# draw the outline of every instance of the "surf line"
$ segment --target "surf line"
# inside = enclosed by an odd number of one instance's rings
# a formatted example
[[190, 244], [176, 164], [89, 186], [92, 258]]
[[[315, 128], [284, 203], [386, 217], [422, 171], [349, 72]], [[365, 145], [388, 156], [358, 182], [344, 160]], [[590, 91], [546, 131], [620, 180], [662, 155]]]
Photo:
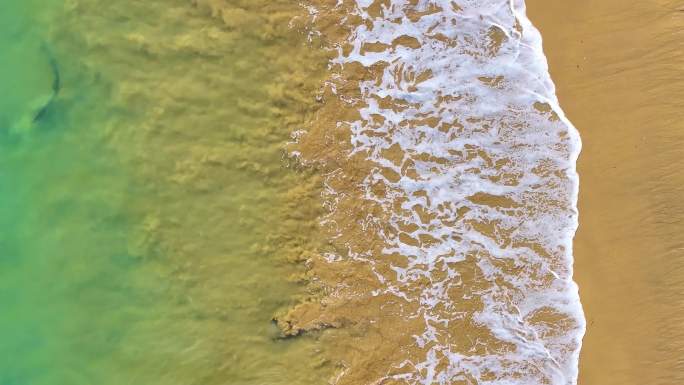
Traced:
[[541, 36], [527, 17], [523, 0], [392, 1], [341, 0], [336, 3], [309, 1], [313, 31], [324, 39], [334, 54], [330, 62], [330, 76], [318, 98], [324, 102], [307, 132], [297, 132], [294, 153], [305, 164], [315, 164], [326, 174], [324, 204], [328, 211], [320, 223], [329, 230], [330, 245], [309, 263], [317, 285], [325, 284], [327, 295], [321, 302], [297, 305], [280, 323], [291, 334], [332, 327], [363, 329], [369, 337], [357, 339], [347, 352], [339, 352], [340, 362], [348, 362], [338, 379], [338, 384], [391, 381], [413, 384], [490, 383], [570, 385], [576, 383], [579, 352], [586, 325], [576, 285], [572, 279], [572, 241], [578, 223], [576, 162], [581, 146], [579, 134], [560, 109], [543, 51]]

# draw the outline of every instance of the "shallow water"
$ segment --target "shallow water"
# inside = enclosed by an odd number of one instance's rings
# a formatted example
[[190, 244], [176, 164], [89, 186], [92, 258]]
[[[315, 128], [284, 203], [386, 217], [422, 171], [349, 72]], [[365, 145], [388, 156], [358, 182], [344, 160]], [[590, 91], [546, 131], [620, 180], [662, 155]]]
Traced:
[[[181, 1], [110, 1], [28, 2], [4, 1], [0, 18], [0, 89], [0, 297], [0, 384], [210, 384], [231, 382], [245, 384], [318, 384], [328, 375], [315, 336], [285, 340], [271, 319], [306, 295], [297, 282], [303, 271], [297, 264], [312, 242], [308, 237], [318, 211], [307, 204], [317, 189], [310, 174], [285, 169], [283, 144], [307, 112], [310, 90], [321, 66], [305, 43], [305, 36], [290, 28], [289, 21], [302, 10], [293, 2], [210, 4]], [[299, 55], [284, 60], [284, 51]], [[293, 217], [293, 204], [301, 208]]]

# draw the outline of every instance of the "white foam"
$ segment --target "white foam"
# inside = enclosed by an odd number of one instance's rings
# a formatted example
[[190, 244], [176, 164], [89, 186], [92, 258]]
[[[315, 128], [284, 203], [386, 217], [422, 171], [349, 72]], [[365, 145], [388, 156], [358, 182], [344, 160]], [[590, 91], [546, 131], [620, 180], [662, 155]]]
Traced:
[[[354, 47], [349, 54], [341, 54], [332, 62], [343, 65], [355, 62], [368, 66], [382, 62], [388, 63], [379, 82], [366, 81], [359, 84], [363, 101], [359, 121], [343, 122], [352, 132], [353, 153], [366, 153], [377, 166], [365, 180], [366, 199], [376, 201], [392, 213], [389, 232], [383, 234], [387, 254], [398, 253], [409, 258], [408, 267], [392, 266], [395, 277], [377, 276], [388, 285], [386, 292], [420, 304], [426, 327], [423, 334], [414, 336], [418, 346], [431, 346], [422, 361], [397, 363], [396, 367], [407, 369], [394, 377], [412, 384], [449, 384], [459, 379], [474, 378], [481, 384], [553, 384], [563, 385], [576, 384], [579, 350], [586, 325], [576, 285], [572, 280], [572, 240], [577, 227], [578, 178], [575, 167], [581, 145], [578, 133], [560, 109], [542, 49], [542, 38], [526, 16], [523, 0], [419, 0], [416, 6], [405, 0], [392, 0], [380, 18], [373, 18], [366, 10], [372, 0], [356, 0], [356, 13], [367, 22], [356, 27], [348, 42]], [[421, 277], [433, 277], [436, 270], [464, 259], [474, 256], [488, 288], [478, 292], [485, 308], [473, 314], [452, 313], [446, 317], [433, 311], [437, 304], [458, 300], [447, 295], [447, 288], [460, 284], [461, 272], [449, 269], [446, 280], [432, 281], [416, 295], [415, 282]], [[488, 328], [499, 342], [515, 345], [515, 352], [476, 355], [459, 353], [453, 346], [439, 342], [439, 325], [469, 317]], [[404, 34], [419, 40], [419, 49], [399, 45], [380, 52], [362, 52], [365, 43], [383, 43], [389, 45]], [[432, 236], [437, 242], [417, 246], [399, 240], [400, 224], [412, 223], [418, 229], [407, 235], [417, 240], [420, 234]], [[513, 207], [490, 206], [469, 200], [479, 192], [508, 199]], [[568, 323], [561, 326], [531, 320], [533, 315], [550, 308]], [[400, 166], [383, 157], [383, 151], [398, 143], [405, 154]], [[378, 97], [410, 105], [401, 112], [379, 106]], [[411, 22], [406, 10], [426, 11], [435, 6], [441, 9]], [[430, 223], [423, 223], [414, 208], [416, 204], [433, 215]], [[370, 186], [379, 181], [388, 186], [388, 194], [376, 195]], [[386, 179], [381, 169], [391, 169], [402, 176], [398, 182]], [[548, 104], [557, 117], [534, 108], [535, 102]], [[404, 212], [392, 212], [393, 202], [399, 198], [408, 198], [402, 206]], [[411, 159], [418, 177], [411, 177], [402, 168]], [[496, 264], [503, 259], [516, 267], [515, 275]], [[495, 231], [480, 231], [472, 225], [478, 223], [494, 224]], [[414, 77], [429, 70], [433, 76], [418, 84]], [[436, 128], [420, 122], [427, 117], [439, 118]], [[492, 32], [506, 37], [498, 50]], [[383, 115], [384, 123], [373, 122], [373, 114]], [[495, 379], [486, 379], [484, 373], [495, 373]], [[456, 212], [464, 207], [470, 210], [464, 214]], [[451, 125], [440, 131], [441, 123]], [[418, 158], [423, 153], [434, 158]], [[415, 193], [426, 192], [428, 199]]]

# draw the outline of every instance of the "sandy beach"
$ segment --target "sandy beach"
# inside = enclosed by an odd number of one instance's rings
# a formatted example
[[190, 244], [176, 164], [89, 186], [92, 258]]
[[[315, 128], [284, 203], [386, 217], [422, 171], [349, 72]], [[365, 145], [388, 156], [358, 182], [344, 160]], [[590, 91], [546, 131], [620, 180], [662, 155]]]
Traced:
[[681, 292], [684, 288], [684, 235], [682, 231], [684, 204], [680, 199], [684, 183], [684, 172], [681, 167], [684, 135], [683, 110], [684, 81], [682, 77], [684, 2], [663, 0], [551, 1], [529, 0], [528, 15], [541, 31], [552, 77], [556, 84], [561, 106], [582, 135], [583, 149], [578, 166], [581, 180], [579, 205], [580, 225], [575, 242], [575, 278], [579, 285], [588, 325], [580, 360], [580, 385], [676, 384], [684, 381], [682, 340], [683, 332]]

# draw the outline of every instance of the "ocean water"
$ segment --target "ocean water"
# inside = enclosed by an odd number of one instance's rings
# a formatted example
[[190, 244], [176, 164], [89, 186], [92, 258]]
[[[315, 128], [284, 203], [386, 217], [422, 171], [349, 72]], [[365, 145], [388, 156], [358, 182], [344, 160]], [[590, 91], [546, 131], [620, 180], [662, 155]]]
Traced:
[[[308, 87], [301, 72], [315, 81], [319, 65], [303, 42], [305, 38], [288, 24], [302, 9], [289, 2], [214, 4], [184, 1], [7, 1], [0, 5], [0, 309], [0, 385], [159, 384], [320, 384], [328, 370], [314, 335], [285, 340], [272, 318], [307, 295], [297, 282], [304, 269], [297, 263], [309, 247], [309, 228], [315, 227], [316, 207], [308, 204], [316, 186], [310, 174], [285, 169], [283, 146], [293, 128], [306, 115]], [[285, 51], [299, 53], [296, 59], [283, 59]]]

